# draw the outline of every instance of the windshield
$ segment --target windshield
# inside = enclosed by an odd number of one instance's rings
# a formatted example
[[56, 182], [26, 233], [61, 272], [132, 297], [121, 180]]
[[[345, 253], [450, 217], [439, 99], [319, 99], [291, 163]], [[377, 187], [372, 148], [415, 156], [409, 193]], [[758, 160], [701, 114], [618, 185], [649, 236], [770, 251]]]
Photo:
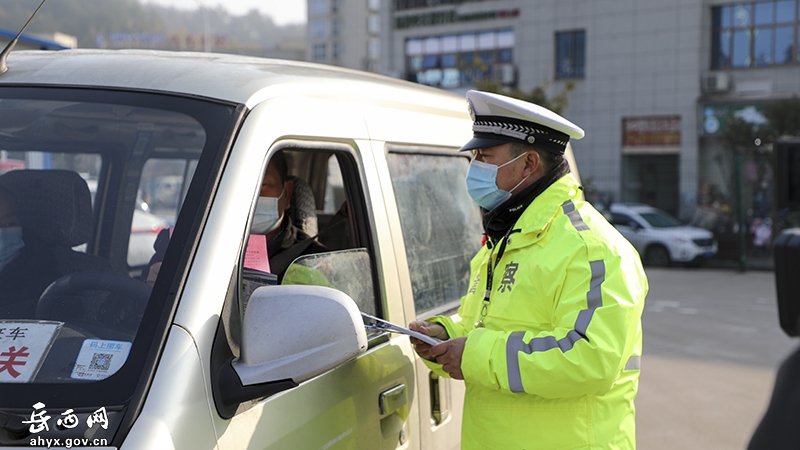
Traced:
[[[159, 294], [157, 279], [174, 277], [180, 258], [168, 265], [171, 236], [189, 236], [193, 217], [180, 222], [186, 205], [194, 190], [205, 192], [209, 169], [217, 163], [203, 165], [204, 158], [216, 161], [234, 110], [232, 106], [162, 95], [69, 89], [1, 88], [0, 93], [0, 408], [28, 408], [40, 401], [49, 408], [91, 406], [119, 407], [129, 400], [164, 333], [168, 282]], [[203, 172], [202, 178], [193, 184], [193, 179]]]
[[658, 210], [652, 210], [654, 211], [640, 213], [641, 216], [652, 226], [656, 228], [660, 228], [679, 227], [684, 225], [675, 218], [662, 211]]

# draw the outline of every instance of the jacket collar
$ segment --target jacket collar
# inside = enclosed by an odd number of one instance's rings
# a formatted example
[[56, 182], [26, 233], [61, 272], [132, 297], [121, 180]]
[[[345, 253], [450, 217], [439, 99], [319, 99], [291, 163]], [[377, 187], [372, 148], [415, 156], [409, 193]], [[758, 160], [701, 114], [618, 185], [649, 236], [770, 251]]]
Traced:
[[483, 215], [483, 225], [485, 233], [491, 238], [491, 242], [498, 242], [515, 225], [531, 204], [533, 202], [554, 183], [570, 172], [568, 162], [564, 158], [560, 164], [553, 168], [541, 178], [514, 196], [494, 210], [488, 211], [482, 209]]
[[551, 185], [528, 206], [513, 227], [514, 231], [509, 237], [505, 250], [525, 247], [533, 244], [542, 239], [553, 220], [561, 212], [563, 203], [568, 200], [577, 201], [580, 197], [581, 187], [572, 174], [567, 174]]

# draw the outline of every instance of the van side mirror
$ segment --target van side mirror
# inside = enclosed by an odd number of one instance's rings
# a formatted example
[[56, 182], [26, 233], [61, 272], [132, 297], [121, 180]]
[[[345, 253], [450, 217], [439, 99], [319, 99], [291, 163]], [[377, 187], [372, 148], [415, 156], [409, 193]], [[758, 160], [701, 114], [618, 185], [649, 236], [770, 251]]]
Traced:
[[239, 403], [257, 398], [266, 397], [290, 388], [332, 369], [354, 358], [367, 349], [368, 343], [363, 320], [355, 303], [347, 294], [331, 288], [319, 286], [296, 285], [292, 286], [267, 286], [256, 289], [249, 300], [242, 324], [240, 357], [224, 365], [218, 377], [218, 392], [214, 394], [220, 411], [227, 411], [232, 415]]
[[321, 286], [272, 286], [257, 289], [251, 297], [243, 321], [241, 357], [231, 363], [245, 385], [288, 379], [299, 383], [321, 374], [366, 351], [368, 345], [365, 328], [358, 308], [353, 300], [341, 291]]

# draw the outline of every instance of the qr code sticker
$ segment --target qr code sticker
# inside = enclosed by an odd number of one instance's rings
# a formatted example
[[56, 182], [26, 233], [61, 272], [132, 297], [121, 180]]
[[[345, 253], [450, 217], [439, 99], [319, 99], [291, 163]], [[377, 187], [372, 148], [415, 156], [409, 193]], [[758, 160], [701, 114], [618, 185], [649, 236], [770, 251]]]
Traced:
[[111, 365], [113, 354], [107, 353], [94, 353], [91, 362], [89, 366], [89, 370], [94, 371], [108, 371]]

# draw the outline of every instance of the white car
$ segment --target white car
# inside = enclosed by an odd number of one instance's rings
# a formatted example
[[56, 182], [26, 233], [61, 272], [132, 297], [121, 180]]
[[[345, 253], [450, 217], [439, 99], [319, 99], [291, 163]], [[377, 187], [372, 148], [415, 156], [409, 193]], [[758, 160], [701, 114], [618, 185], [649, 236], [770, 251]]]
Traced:
[[611, 223], [631, 242], [640, 254], [645, 265], [654, 266], [666, 266], [673, 262], [692, 263], [700, 262], [715, 255], [717, 251], [717, 243], [711, 231], [702, 228], [686, 225], [662, 210], [643, 204], [635, 204], [617, 203], [610, 206]]

